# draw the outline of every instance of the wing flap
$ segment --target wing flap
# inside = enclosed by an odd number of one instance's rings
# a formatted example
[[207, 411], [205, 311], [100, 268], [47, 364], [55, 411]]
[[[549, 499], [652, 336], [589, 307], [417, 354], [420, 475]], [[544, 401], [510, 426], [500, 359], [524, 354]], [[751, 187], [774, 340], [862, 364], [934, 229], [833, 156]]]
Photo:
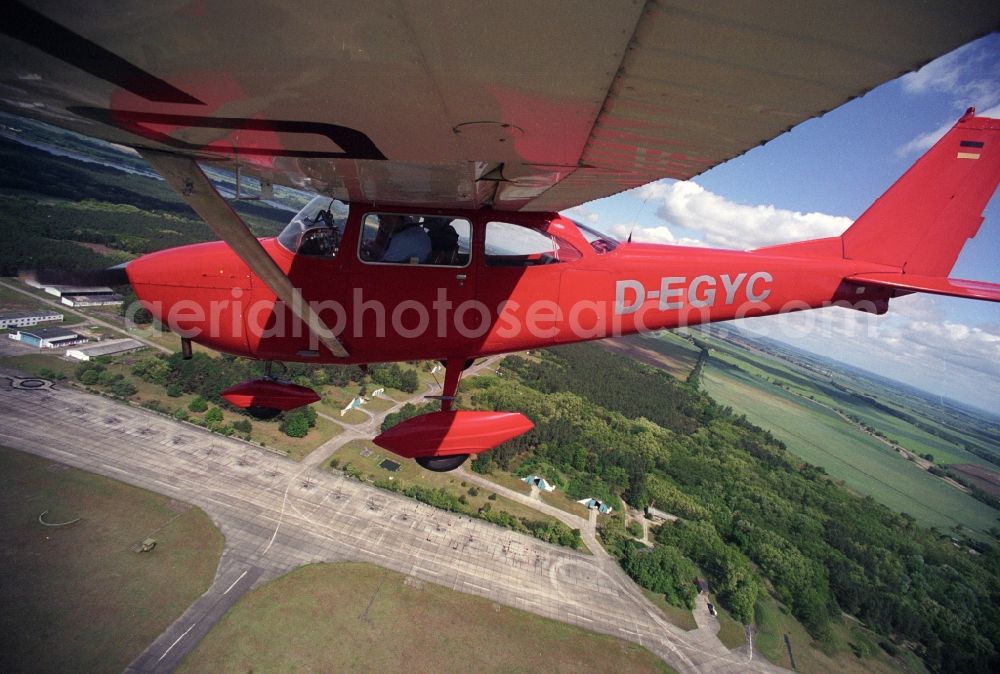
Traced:
[[1000, 302], [1000, 284], [979, 281], [898, 273], [867, 273], [846, 277], [846, 281], [860, 286], [873, 285], [914, 292], [920, 292], [987, 301]]

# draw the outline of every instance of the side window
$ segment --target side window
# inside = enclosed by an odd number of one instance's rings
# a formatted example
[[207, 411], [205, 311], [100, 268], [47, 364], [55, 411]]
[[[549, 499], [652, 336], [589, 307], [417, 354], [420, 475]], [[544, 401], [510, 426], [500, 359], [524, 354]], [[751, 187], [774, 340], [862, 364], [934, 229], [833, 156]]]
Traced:
[[468, 220], [443, 216], [428, 216], [385, 213], [369, 213], [364, 217], [358, 258], [365, 262], [399, 264], [464, 267], [468, 265], [471, 255], [471, 225]]
[[573, 261], [581, 257], [580, 252], [566, 241], [538, 230], [520, 225], [499, 221], [491, 221], [486, 226], [485, 246], [486, 262], [488, 266], [524, 267]]

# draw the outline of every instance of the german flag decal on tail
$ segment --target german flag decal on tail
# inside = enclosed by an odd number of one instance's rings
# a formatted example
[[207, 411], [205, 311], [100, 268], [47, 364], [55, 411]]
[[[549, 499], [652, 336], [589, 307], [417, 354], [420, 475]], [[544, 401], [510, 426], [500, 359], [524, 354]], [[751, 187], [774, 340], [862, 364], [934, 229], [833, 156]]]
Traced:
[[958, 153], [956, 158], [961, 159], [980, 159], [980, 153], [973, 150], [984, 148], [984, 142], [977, 141], [964, 140], [960, 142], [960, 150]]

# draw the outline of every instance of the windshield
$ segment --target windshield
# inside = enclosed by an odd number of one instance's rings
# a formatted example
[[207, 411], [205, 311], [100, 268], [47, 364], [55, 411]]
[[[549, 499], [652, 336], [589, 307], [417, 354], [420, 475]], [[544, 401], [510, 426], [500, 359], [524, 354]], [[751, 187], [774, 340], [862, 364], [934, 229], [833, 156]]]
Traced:
[[600, 254], [612, 251], [618, 246], [619, 242], [612, 236], [598, 231], [592, 228], [573, 220], [574, 224], [577, 226], [581, 233], [594, 250]]
[[289, 251], [296, 254], [321, 257], [334, 257], [339, 250], [340, 243], [347, 220], [348, 208], [345, 203], [323, 196], [316, 196], [294, 217], [278, 237], [278, 242]]

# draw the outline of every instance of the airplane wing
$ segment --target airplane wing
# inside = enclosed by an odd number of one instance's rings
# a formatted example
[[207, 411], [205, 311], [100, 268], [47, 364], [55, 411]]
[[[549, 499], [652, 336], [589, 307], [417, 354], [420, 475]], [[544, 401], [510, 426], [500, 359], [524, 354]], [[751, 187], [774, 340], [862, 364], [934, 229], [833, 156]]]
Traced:
[[126, 1], [86, 4], [28, 0], [5, 3], [0, 42], [0, 108], [121, 144], [239, 166], [266, 181], [329, 194], [342, 200], [464, 208], [488, 205], [505, 210], [558, 210], [666, 177], [688, 179], [995, 28], [1000, 22], [1000, 5], [993, 0], [802, 2], [798, 0], [651, 0], [456, 2], [452, 0], [316, 0], [246, 3], [229, 0]]

